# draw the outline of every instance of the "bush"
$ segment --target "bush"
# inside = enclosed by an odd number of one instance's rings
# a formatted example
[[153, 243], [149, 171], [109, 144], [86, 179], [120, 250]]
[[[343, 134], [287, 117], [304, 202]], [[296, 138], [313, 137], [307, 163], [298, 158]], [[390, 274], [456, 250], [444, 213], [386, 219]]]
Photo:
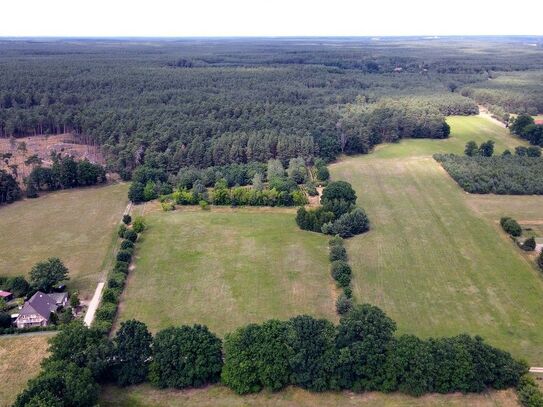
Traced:
[[120, 224], [118, 230], [118, 236], [122, 238], [127, 230], [128, 230], [125, 224]]
[[113, 303], [107, 302], [103, 302], [98, 308], [96, 312], [96, 319], [104, 321], [113, 321], [115, 317], [117, 309], [117, 305]]
[[111, 288], [123, 288], [125, 282], [126, 276], [124, 273], [120, 272], [114, 272], [112, 276], [108, 279], [108, 287]]
[[129, 270], [129, 263], [124, 261], [117, 261], [115, 265], [114, 270], [116, 272], [120, 272], [124, 274], [127, 274]]
[[133, 231], [139, 234], [139, 233], [143, 232], [146, 226], [143, 217], [139, 216], [137, 217], [136, 217], [132, 225], [132, 227]]
[[120, 250], [117, 254], [116, 259], [117, 261], [124, 262], [130, 262], [132, 255], [132, 251], [130, 250]]
[[347, 238], [359, 234], [363, 233], [369, 230], [369, 220], [364, 211], [360, 208], [354, 208], [351, 212], [343, 214], [336, 221], [327, 223], [322, 226], [322, 233], [329, 234], [338, 235], [343, 238]]
[[542, 250], [539, 255], [538, 258], [537, 263], [540, 269], [543, 271], [543, 250]]
[[120, 290], [117, 288], [106, 288], [103, 293], [102, 297], [102, 301], [105, 303], [111, 303], [115, 304], [118, 303], [118, 299], [120, 294]]
[[162, 210], [166, 212], [170, 211], [174, 211], [175, 209], [175, 204], [171, 202], [162, 202], [161, 204]]
[[330, 247], [329, 258], [330, 262], [333, 262], [338, 260], [347, 261], [347, 254], [346, 250], [344, 246], [336, 245]]
[[0, 312], [0, 328], [7, 328], [11, 327], [11, 317], [9, 313], [5, 312]]
[[522, 232], [522, 229], [520, 225], [514, 219], [510, 218], [505, 220], [502, 226], [503, 230], [507, 233], [512, 236], [517, 237], [521, 236]]
[[543, 394], [539, 387], [535, 381], [532, 377], [528, 375], [521, 376], [521, 378], [517, 387], [517, 392], [518, 398], [522, 406], [527, 407], [543, 407]]
[[123, 235], [124, 239], [128, 240], [134, 243], [135, 243], [138, 237], [138, 234], [133, 230], [128, 229], [128, 230], [125, 231]]
[[528, 238], [522, 243], [521, 248], [526, 251], [534, 251], [536, 247], [536, 242], [534, 238], [535, 237], [532, 237]]
[[331, 248], [334, 246], [339, 246], [343, 247], [344, 245], [344, 241], [340, 236], [336, 235], [329, 239], [329, 247]]
[[352, 272], [349, 264], [342, 260], [338, 260], [331, 263], [331, 274], [334, 279], [340, 287], [346, 287], [350, 285], [351, 277]]
[[120, 246], [121, 250], [132, 249], [134, 248], [134, 243], [132, 241], [128, 240], [123, 240]]
[[339, 315], [343, 315], [348, 313], [352, 308], [352, 300], [344, 294], [341, 294], [338, 298], [336, 302], [336, 310]]
[[123, 215], [122, 220], [122, 221], [125, 225], [129, 225], [131, 223], [132, 219], [130, 215], [127, 214]]
[[328, 180], [330, 176], [329, 171], [327, 167], [323, 165], [317, 168], [317, 173], [316, 175], [318, 180], [322, 181], [326, 181]]

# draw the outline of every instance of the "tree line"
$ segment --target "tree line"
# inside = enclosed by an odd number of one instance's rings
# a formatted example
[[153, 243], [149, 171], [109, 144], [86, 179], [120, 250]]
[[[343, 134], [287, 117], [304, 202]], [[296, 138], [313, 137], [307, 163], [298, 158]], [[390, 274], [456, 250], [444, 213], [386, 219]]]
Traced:
[[422, 339], [412, 335], [395, 336], [396, 323], [377, 307], [363, 303], [341, 317], [337, 326], [326, 320], [304, 315], [294, 317], [287, 321], [270, 320], [260, 324], [248, 324], [226, 335], [223, 341], [202, 325], [172, 327], [161, 330], [153, 338], [144, 323], [134, 320], [124, 321], [111, 340], [97, 328], [86, 328], [79, 320], [65, 326], [50, 340], [49, 357], [43, 361], [41, 374], [29, 381], [26, 389], [16, 398], [15, 407], [35, 405], [92, 406], [97, 402], [100, 384], [109, 383], [126, 386], [148, 381], [156, 387], [182, 389], [200, 387], [220, 381], [240, 395], [264, 390], [278, 391], [291, 384], [312, 391], [340, 390], [393, 392], [398, 391], [417, 396], [430, 392], [481, 392], [491, 388], [500, 389], [517, 386], [527, 369], [526, 365], [513, 359], [510, 354], [486, 344], [480, 337], [461, 335], [455, 337]]

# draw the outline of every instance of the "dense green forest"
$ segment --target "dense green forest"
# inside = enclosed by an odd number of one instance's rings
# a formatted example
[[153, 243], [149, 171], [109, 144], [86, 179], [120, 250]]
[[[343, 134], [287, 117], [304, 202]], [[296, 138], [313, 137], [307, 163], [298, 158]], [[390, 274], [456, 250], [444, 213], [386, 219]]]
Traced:
[[[374, 144], [406, 137], [446, 137], [448, 132], [442, 116], [450, 114], [472, 114], [478, 111], [475, 100], [461, 95], [473, 96], [477, 101], [533, 112], [541, 110], [541, 92], [530, 93], [530, 107], [521, 109], [517, 104], [506, 102], [521, 90], [515, 83], [488, 80], [501, 75], [530, 75], [543, 65], [543, 52], [540, 46], [528, 46], [539, 39], [515, 38], [384, 39], [379, 41], [363, 38], [327, 39], [294, 39], [80, 40], [1, 40], [0, 48], [0, 137], [69, 132], [77, 134], [82, 142], [101, 145], [110, 169], [127, 176], [137, 165], [146, 164], [175, 174], [183, 167], [202, 168], [280, 158], [285, 164], [293, 157], [334, 159], [339, 153], [366, 153]], [[482, 97], [478, 90], [490, 85], [499, 88], [491, 99]]]

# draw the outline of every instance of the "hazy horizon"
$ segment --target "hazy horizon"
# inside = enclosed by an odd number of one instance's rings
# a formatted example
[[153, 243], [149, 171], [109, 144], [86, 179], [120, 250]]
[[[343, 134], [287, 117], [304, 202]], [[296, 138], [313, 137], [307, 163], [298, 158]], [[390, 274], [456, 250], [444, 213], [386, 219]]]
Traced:
[[353, 0], [340, 0], [333, 2], [321, 0], [301, 0], [297, 1], [279, 0], [271, 2], [240, 0], [223, 1], [215, 0], [205, 0], [197, 2], [179, 2], [164, 0], [120, 0], [116, 1], [96, 0], [92, 2], [67, 0], [28, 0], [23, 3], [10, 2], [0, 6], [3, 20], [0, 30], [0, 37], [109, 38], [190, 38], [301, 37], [364, 37], [465, 36], [543, 36], [543, 29], [540, 20], [543, 10], [543, 2], [520, 0], [512, 7], [504, 8], [495, 2], [484, 0], [477, 1], [459, 0], [453, 4], [424, 0], [400, 1], [366, 4]]

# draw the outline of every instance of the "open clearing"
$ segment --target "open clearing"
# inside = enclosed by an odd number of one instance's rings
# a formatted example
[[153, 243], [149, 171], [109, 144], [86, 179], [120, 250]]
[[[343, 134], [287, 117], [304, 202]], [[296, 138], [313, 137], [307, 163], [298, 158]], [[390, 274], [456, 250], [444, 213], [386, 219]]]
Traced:
[[127, 184], [120, 183], [103, 186], [68, 190], [45, 194], [36, 199], [20, 201], [0, 208], [0, 228], [2, 235], [0, 242], [0, 274], [4, 276], [28, 275], [32, 266], [37, 262], [53, 256], [59, 257], [70, 270], [70, 288], [80, 290], [82, 300], [91, 296], [101, 273], [106, 265], [104, 262], [113, 246], [116, 228], [127, 202]]
[[359, 204], [367, 210], [373, 227], [369, 233], [349, 240], [348, 250], [353, 271], [353, 291], [358, 302], [368, 302], [380, 306], [398, 323], [399, 332], [430, 336], [454, 335], [463, 332], [481, 335], [491, 343], [505, 349], [535, 365], [543, 364], [543, 322], [540, 317], [543, 306], [543, 280], [532, 264], [526, 260], [498, 229], [499, 212], [511, 205], [519, 210], [505, 213], [510, 215], [521, 214], [523, 203], [530, 202], [525, 217], [538, 216], [536, 209], [539, 201], [517, 196], [498, 197], [486, 196], [482, 200], [492, 201], [496, 197], [495, 210], [482, 217], [473, 207], [479, 198], [465, 194], [430, 155], [435, 151], [460, 153], [467, 140], [495, 139], [497, 150], [514, 147], [518, 142], [504, 129], [479, 117], [455, 117], [449, 119], [452, 129], [452, 137], [445, 141], [411, 140], [383, 147], [373, 154], [348, 158], [330, 167], [333, 179], [344, 179], [352, 183], [359, 197]]
[[153, 389], [150, 385], [143, 385], [122, 390], [114, 387], [107, 387], [102, 394], [100, 405], [105, 406], [133, 407], [146, 406], [169, 407], [190, 407], [194, 406], [203, 407], [236, 407], [240, 406], [277, 407], [311, 407], [315, 406], [326, 407], [349, 406], [390, 407], [430, 406], [455, 407], [465, 406], [490, 407], [503, 407], [518, 406], [515, 393], [511, 390], [503, 391], [495, 391], [479, 395], [472, 394], [468, 395], [455, 394], [445, 395], [434, 394], [416, 398], [400, 394], [393, 394], [371, 393], [357, 394], [346, 392], [311, 393], [295, 387], [290, 387], [283, 391], [276, 393], [263, 392], [255, 395], [239, 396], [223, 386], [212, 386], [207, 388], [184, 391]]
[[27, 381], [37, 375], [41, 369], [40, 364], [42, 360], [47, 354], [48, 343], [47, 342], [53, 333], [45, 333], [32, 336], [8, 337], [0, 338], [0, 372], [0, 407], [6, 407], [15, 401], [17, 394], [25, 388]]
[[145, 322], [153, 332], [172, 325], [201, 323], [221, 335], [247, 323], [276, 318], [284, 319], [303, 313], [335, 320], [334, 288], [330, 277], [326, 236], [299, 230], [295, 222], [295, 211], [282, 209], [244, 209], [214, 208], [209, 211], [190, 208], [181, 208], [173, 212], [154, 212], [146, 215], [148, 226], [136, 253], [136, 269], [130, 276], [124, 292], [120, 313], [121, 321], [134, 318]]

